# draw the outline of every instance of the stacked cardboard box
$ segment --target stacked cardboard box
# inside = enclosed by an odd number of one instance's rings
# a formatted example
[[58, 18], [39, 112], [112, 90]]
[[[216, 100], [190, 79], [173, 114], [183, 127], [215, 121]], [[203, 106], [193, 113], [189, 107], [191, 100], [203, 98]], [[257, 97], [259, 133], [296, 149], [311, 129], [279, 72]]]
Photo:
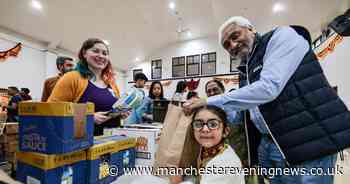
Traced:
[[19, 115], [20, 119], [19, 132], [19, 147], [20, 151], [29, 152], [37, 152], [47, 154], [61, 154], [89, 148], [93, 143], [93, 123], [94, 106], [92, 103], [84, 104], [77, 104], [65, 102], [55, 103], [29, 102], [24, 102], [19, 104]]
[[105, 131], [106, 134], [117, 135], [122, 135], [130, 137], [136, 138], [136, 160], [135, 164], [138, 166], [153, 166], [153, 165], [155, 161], [155, 154], [157, 149], [161, 131], [161, 127], [157, 126], [150, 126], [148, 125], [147, 127], [143, 127], [125, 128], [116, 128], [110, 129]]
[[[43, 184], [50, 183], [83, 184], [105, 184], [113, 182], [119, 176], [123, 173], [123, 168], [135, 167], [135, 151], [136, 139], [123, 136], [97, 137], [94, 141], [93, 134], [93, 118], [94, 108], [93, 104], [53, 103], [41, 103], [25, 102], [20, 104], [19, 109], [20, 120], [19, 129], [19, 152], [17, 152], [17, 180], [26, 183], [39, 183]], [[112, 166], [117, 173], [111, 173]]]
[[107, 136], [105, 137], [99, 137], [94, 140], [94, 146], [93, 146], [87, 150], [88, 178], [88, 183], [93, 184], [107, 184], [113, 182], [116, 178], [124, 173], [124, 168], [130, 168], [135, 166], [135, 153], [136, 139], [123, 136]]
[[4, 161], [10, 163], [8, 164], [12, 165], [14, 170], [15, 170], [16, 160], [16, 152], [18, 149], [18, 123], [16, 122], [10, 122], [6, 123], [3, 123], [1, 127], [0, 134], [0, 153], [1, 157], [0, 161]]
[[22, 102], [19, 106], [19, 151], [17, 154], [17, 180], [26, 183], [56, 183], [85, 184], [87, 181], [87, 173], [86, 150], [93, 145], [93, 123], [94, 104], [55, 103]]
[[83, 149], [82, 151], [78, 151], [59, 155], [49, 154], [51, 155], [32, 152], [18, 152], [17, 155], [18, 162], [17, 171], [17, 180], [18, 180], [24, 183], [38, 183], [47, 184], [56, 183], [79, 184], [86, 184], [87, 172], [86, 153]]

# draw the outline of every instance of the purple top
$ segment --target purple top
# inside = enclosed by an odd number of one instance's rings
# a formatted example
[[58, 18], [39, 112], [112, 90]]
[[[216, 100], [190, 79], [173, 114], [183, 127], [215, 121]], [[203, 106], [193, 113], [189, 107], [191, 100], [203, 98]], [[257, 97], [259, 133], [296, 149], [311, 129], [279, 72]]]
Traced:
[[95, 112], [106, 111], [112, 110], [112, 105], [116, 102], [118, 98], [117, 97], [116, 98], [112, 89], [108, 87], [106, 88], [100, 88], [96, 86], [91, 82], [89, 81], [86, 89], [81, 97], [78, 102], [78, 103], [82, 103], [91, 102], [95, 104]]
[[[100, 88], [95, 85], [91, 82], [89, 81], [86, 89], [81, 97], [78, 102], [78, 103], [82, 103], [91, 102], [95, 104], [95, 112], [107, 111], [112, 110], [112, 106], [118, 99], [115, 95], [113, 91], [110, 87], [104, 88]], [[94, 129], [94, 135], [102, 135], [103, 133], [103, 128], [108, 127], [116, 127], [120, 126], [120, 119], [118, 118], [113, 118], [99, 125], [95, 124]]]

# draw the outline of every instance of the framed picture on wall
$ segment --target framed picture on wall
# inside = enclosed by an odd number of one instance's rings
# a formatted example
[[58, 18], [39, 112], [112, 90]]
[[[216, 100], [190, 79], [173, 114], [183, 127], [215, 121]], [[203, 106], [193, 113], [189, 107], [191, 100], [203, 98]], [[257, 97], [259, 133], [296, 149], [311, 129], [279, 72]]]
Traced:
[[184, 77], [185, 75], [185, 56], [181, 56], [183, 57], [173, 57], [172, 60], [172, 77]]
[[161, 79], [162, 77], [162, 60], [160, 59], [156, 59], [158, 60], [152, 60], [151, 65], [151, 78], [154, 79]]
[[198, 54], [199, 55], [195, 55], [187, 56], [186, 59], [186, 65], [187, 71], [186, 69], [187, 73], [186, 71], [187, 76], [195, 76], [200, 74], [200, 55]]
[[209, 75], [216, 74], [216, 52], [211, 52], [213, 53], [209, 53], [203, 54], [201, 56], [201, 74], [204, 75]]

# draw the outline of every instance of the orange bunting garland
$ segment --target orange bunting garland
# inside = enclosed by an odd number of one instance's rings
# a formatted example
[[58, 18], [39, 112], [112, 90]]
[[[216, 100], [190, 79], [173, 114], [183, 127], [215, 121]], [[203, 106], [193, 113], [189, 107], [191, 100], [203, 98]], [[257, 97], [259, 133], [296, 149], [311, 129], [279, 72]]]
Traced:
[[230, 82], [234, 84], [238, 84], [239, 83], [239, 79], [238, 75], [233, 77], [228, 78], [218, 77], [214, 77], [215, 80], [223, 81], [225, 84], [231, 83]]
[[17, 57], [22, 47], [22, 44], [20, 43], [19, 42], [16, 46], [6, 51], [0, 51], [0, 61], [6, 60], [8, 57], [12, 56]]

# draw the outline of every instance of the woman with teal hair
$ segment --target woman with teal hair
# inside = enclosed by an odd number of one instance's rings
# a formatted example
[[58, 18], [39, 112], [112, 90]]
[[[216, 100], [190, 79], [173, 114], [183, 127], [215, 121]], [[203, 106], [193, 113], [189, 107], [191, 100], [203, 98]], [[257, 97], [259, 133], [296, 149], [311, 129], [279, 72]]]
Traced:
[[115, 82], [112, 66], [109, 56], [109, 50], [107, 45], [101, 40], [96, 38], [85, 40], [79, 52], [79, 61], [76, 67], [75, 71], [69, 72], [60, 78], [47, 102], [60, 102], [58, 101], [81, 103], [91, 102], [95, 104], [95, 108], [94, 121], [95, 119], [94, 135], [102, 135], [104, 128], [118, 127], [120, 124], [120, 117], [124, 117], [128, 116], [128, 113], [121, 113], [119, 117], [112, 117], [107, 114], [113, 109], [113, 105], [120, 97], [119, 90]]

